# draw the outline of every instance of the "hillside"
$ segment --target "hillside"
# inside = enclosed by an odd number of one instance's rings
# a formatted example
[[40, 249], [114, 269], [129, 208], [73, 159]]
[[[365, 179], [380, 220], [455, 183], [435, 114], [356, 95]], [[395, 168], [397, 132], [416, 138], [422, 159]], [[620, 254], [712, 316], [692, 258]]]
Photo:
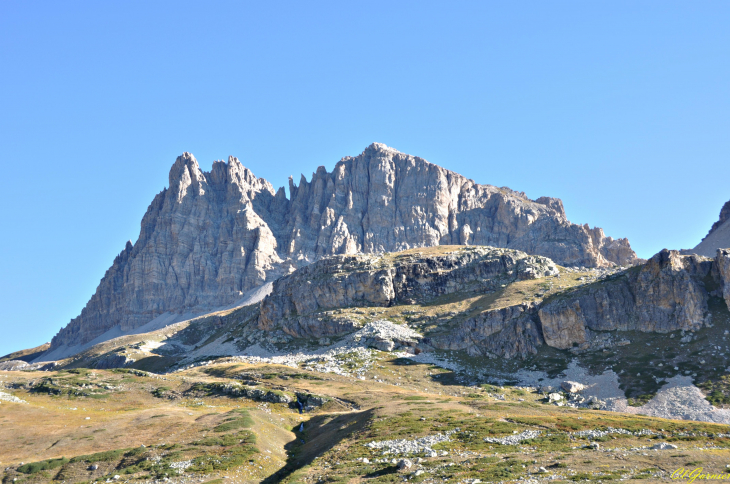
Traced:
[[660, 481], [682, 466], [721, 473], [730, 454], [730, 384], [726, 370], [730, 324], [730, 251], [722, 252], [714, 259], [663, 251], [645, 263], [631, 268], [565, 268], [544, 257], [508, 249], [482, 246], [439, 246], [392, 253], [341, 255], [320, 260], [273, 282], [263, 300], [206, 314], [144, 332], [104, 340], [50, 367], [36, 364], [0, 372], [0, 453], [3, 457], [2, 482], [243, 482], [463, 482], [645, 479]]
[[[360, 378], [265, 364], [212, 364], [163, 376], [128, 370], [72, 370], [49, 373], [0, 374], [10, 392], [27, 403], [2, 402], [0, 406], [0, 454], [3, 458], [0, 474], [3, 483], [92, 482], [244, 483], [347, 482], [359, 483], [418, 482], [517, 482], [524, 479], [561, 481], [636, 479], [658, 482], [679, 468], [703, 467], [706, 472], [723, 473], [730, 444], [726, 425], [677, 421], [552, 405], [534, 388], [463, 383], [455, 372], [392, 355], [384, 357]], [[272, 393], [275, 397], [237, 397], [230, 393], [245, 386]], [[298, 394], [312, 403], [303, 414], [282, 400]], [[663, 445], [667, 450], [650, 450]]]

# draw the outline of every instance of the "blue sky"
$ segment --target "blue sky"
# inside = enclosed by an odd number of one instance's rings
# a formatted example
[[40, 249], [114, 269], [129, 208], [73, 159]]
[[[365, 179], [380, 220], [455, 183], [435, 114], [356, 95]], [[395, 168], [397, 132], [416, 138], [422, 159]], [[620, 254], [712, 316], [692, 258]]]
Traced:
[[603, 227], [609, 236], [628, 237], [639, 256], [648, 257], [662, 248], [694, 247], [705, 234], [730, 196], [730, 2], [583, 2], [375, 2], [30, 2], [0, 1], [0, 146], [4, 181], [0, 190], [0, 354], [44, 343], [81, 310], [126, 240], [137, 240], [141, 218], [154, 195], [167, 184], [168, 169], [182, 151], [192, 151], [206, 171], [214, 160], [236, 155], [253, 172], [279, 186], [303, 172], [308, 178], [319, 164], [331, 169], [342, 156], [359, 154], [373, 140], [419, 156], [480, 182], [522, 190], [531, 198], [547, 195], [562, 198], [570, 221]]

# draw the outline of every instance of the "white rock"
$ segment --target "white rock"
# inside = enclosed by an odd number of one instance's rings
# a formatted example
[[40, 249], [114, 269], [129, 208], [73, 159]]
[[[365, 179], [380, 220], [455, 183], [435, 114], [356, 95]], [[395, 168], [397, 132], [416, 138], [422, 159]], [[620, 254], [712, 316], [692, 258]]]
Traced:
[[550, 393], [548, 396], [548, 397], [549, 402], [557, 402], [562, 400], [563, 398], [563, 396], [561, 394], [557, 393]]
[[561, 386], [566, 392], [571, 393], [577, 393], [585, 389], [584, 385], [580, 383], [572, 381], [562, 381]]
[[651, 447], [652, 450], [667, 450], [676, 449], [679, 448], [675, 445], [663, 442], [662, 442]]

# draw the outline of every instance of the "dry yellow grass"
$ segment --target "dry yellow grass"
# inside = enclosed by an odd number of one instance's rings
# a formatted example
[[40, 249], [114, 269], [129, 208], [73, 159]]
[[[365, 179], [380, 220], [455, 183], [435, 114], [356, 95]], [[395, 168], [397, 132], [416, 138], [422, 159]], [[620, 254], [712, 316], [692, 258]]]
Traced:
[[[506, 482], [536, 471], [539, 466], [548, 467], [550, 473], [572, 476], [630, 475], [650, 481], [652, 475], [692, 463], [709, 469], [722, 470], [730, 455], [726, 439], [712, 439], [709, 448], [704, 440], [674, 441], [680, 448], [675, 451], [630, 450], [660, 442], [651, 436], [608, 438], [599, 445], [620, 450], [605, 452], [583, 448], [589, 441], [564, 438], [558, 442], [540, 441], [530, 446], [497, 446], [483, 442], [484, 436], [512, 434], [512, 430], [537, 429], [563, 436], [570, 431], [611, 427], [648, 428], [670, 437], [681, 431], [715, 433], [726, 430], [724, 426], [620, 415], [615, 413], [554, 407], [541, 404], [539, 395], [519, 389], [476, 388], [460, 386], [450, 372], [428, 365], [407, 364], [385, 353], [363, 380], [331, 374], [318, 374], [276, 365], [227, 364], [204, 367], [159, 378], [104, 371], [92, 371], [83, 378], [124, 387], [105, 398], [56, 397], [15, 389], [13, 393], [29, 404], [0, 404], [0, 458], [3, 468], [50, 458], [69, 457], [116, 449], [176, 443], [186, 445], [215, 434], [211, 431], [232, 409], [247, 408], [253, 418], [258, 450], [252, 463], [208, 474], [209, 479], [227, 476], [234, 482], [316, 482], [322, 475], [339, 482], [390, 482], [397, 477], [389, 463], [372, 463], [379, 456], [362, 445], [368, 441], [429, 435], [458, 427], [474, 434], [475, 438], [459, 437], [443, 447], [450, 455], [428, 459], [423, 467], [431, 475], [442, 476], [445, 463], [453, 477], [466, 478], [504, 471]], [[154, 397], [151, 391], [161, 386], [182, 392], [197, 382], [205, 383], [227, 381], [242, 372], [266, 374], [266, 386], [336, 397], [358, 406], [358, 411], [341, 405], [302, 415], [284, 405], [267, 404], [229, 397], [187, 396], [174, 400]], [[23, 383], [58, 373], [1, 373], [3, 381]], [[505, 393], [504, 402], [488, 396], [489, 391]], [[506, 461], [512, 462], [509, 472], [499, 467]], [[303, 435], [295, 430], [302, 421], [306, 427]], [[359, 457], [369, 457], [370, 465], [355, 460]], [[9, 471], [5, 477], [21, 475]]]

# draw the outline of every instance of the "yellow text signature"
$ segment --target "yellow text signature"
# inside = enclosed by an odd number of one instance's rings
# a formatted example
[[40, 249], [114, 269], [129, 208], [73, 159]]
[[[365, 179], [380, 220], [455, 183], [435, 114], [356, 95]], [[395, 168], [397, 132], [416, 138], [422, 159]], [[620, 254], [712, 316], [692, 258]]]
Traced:
[[716, 474], [705, 472], [701, 466], [693, 469], [679, 468], [672, 473], [670, 477], [674, 480], [685, 480], [691, 483], [697, 480], [730, 480], [730, 473], [716, 473]]

